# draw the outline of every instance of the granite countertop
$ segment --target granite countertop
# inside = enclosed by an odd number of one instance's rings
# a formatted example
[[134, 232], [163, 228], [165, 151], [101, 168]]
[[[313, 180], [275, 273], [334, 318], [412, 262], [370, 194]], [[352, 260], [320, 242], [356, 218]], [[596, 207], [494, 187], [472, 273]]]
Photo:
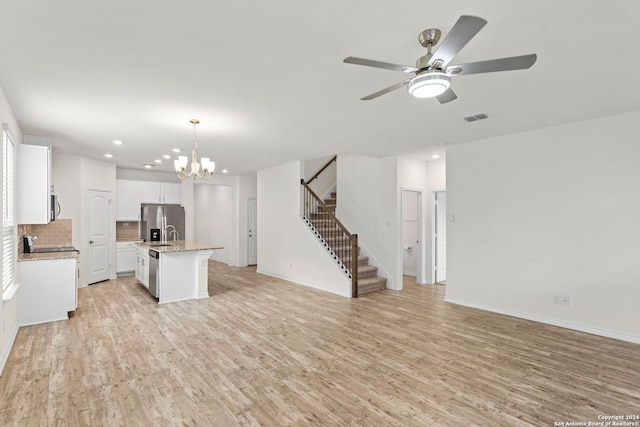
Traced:
[[171, 241], [161, 246], [153, 246], [161, 244], [158, 242], [141, 242], [137, 243], [137, 246], [148, 249], [152, 249], [160, 253], [168, 253], [179, 252], [196, 251], [205, 250], [222, 249], [225, 247], [206, 243], [191, 241], [180, 240], [174, 245]]
[[26, 261], [49, 260], [54, 260], [74, 258], [78, 258], [80, 252], [76, 251], [66, 251], [64, 252], [58, 252], [36, 253], [22, 253], [18, 255], [17, 262]]

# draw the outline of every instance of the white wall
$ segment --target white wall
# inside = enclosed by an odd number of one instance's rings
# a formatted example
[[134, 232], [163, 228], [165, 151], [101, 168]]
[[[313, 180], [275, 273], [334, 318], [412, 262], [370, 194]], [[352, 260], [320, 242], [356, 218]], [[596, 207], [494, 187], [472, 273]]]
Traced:
[[370, 257], [370, 265], [378, 266], [378, 275], [387, 278], [387, 289], [402, 289], [402, 251], [400, 209], [401, 193], [397, 184], [397, 157], [391, 157], [380, 159], [355, 155], [339, 155], [337, 167], [337, 186], [338, 190], [336, 216], [351, 232], [357, 234], [361, 253]]
[[300, 162], [293, 162], [284, 165], [259, 171], [257, 181], [258, 217], [258, 272], [345, 296], [351, 296], [351, 283], [336, 265], [299, 216], [300, 212], [300, 183], [302, 166]]
[[[1, 373], [14, 341], [18, 328], [17, 313], [19, 294], [19, 289], [10, 301], [0, 301], [0, 373]], [[0, 125], [6, 123], [16, 145], [21, 143], [23, 135], [10, 105], [1, 86], [0, 88]], [[2, 210], [4, 197], [0, 197], [0, 213]], [[16, 239], [20, 237], [17, 234], [17, 224], [16, 227]], [[0, 250], [0, 262], [2, 259], [2, 254]], [[18, 282], [17, 271], [17, 267], [15, 272]], [[2, 162], [0, 162], [0, 169], [2, 168]], [[0, 177], [3, 175], [0, 170]]]
[[329, 164], [328, 163], [335, 156], [328, 156], [317, 159], [309, 160], [303, 163], [304, 171], [303, 175], [306, 182], [307, 181], [324, 167], [327, 166], [309, 185], [313, 192], [324, 201], [336, 187], [337, 162], [335, 160]]
[[111, 270], [110, 277], [115, 279], [116, 273], [115, 219], [116, 215], [116, 169], [114, 164], [107, 162], [74, 155], [58, 154], [54, 147], [52, 164], [53, 174], [53, 184], [61, 206], [60, 218], [72, 220], [72, 245], [81, 251], [78, 259], [79, 275], [79, 286], [87, 286], [86, 267], [88, 263], [86, 256], [88, 252], [87, 221], [87, 195], [89, 189], [109, 191], [112, 201], [110, 208], [110, 214], [112, 227], [111, 231], [112, 239], [110, 243]]
[[[210, 243], [223, 245], [225, 249], [215, 251], [211, 258], [215, 260], [239, 267], [247, 266], [247, 241], [248, 237], [247, 216], [247, 204], [249, 198], [257, 199], [257, 180], [255, 176], [249, 175], [215, 175], [211, 180], [184, 180], [181, 189], [181, 202], [185, 208], [187, 219], [186, 224], [186, 233], [190, 240], [202, 241], [209, 238], [213, 239]], [[226, 224], [227, 229], [222, 231], [222, 221]], [[214, 215], [216, 221], [206, 220]]]
[[[60, 219], [71, 219], [72, 223], [72, 245], [83, 253], [84, 246], [83, 233], [85, 232], [86, 224], [82, 215], [83, 209], [83, 204], [86, 203], [86, 195], [83, 197], [82, 176], [82, 166], [83, 157], [75, 155], [66, 155], [58, 154], [54, 148], [52, 160], [52, 180], [55, 194], [57, 194], [60, 205]], [[84, 264], [80, 261], [78, 265], [80, 271], [84, 272]], [[85, 282], [79, 280], [80, 284], [85, 285]]]
[[[640, 199], [640, 111], [460, 145], [447, 148], [447, 195], [448, 213], [456, 216], [455, 230], [448, 230], [446, 301], [453, 302], [640, 343]], [[553, 296], [569, 296], [570, 306], [554, 305]]]
[[194, 226], [194, 232], [198, 242], [209, 243], [224, 247], [223, 249], [215, 250], [210, 258], [217, 261], [229, 264], [229, 246], [231, 239], [230, 232], [232, 228], [232, 223], [233, 191], [232, 187], [219, 185], [196, 184], [193, 191], [194, 195], [194, 206], [196, 212]]

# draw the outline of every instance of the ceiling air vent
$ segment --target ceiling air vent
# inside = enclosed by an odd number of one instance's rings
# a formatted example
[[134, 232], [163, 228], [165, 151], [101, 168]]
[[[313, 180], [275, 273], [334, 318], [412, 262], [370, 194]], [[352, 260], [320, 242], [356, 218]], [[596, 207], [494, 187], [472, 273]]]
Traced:
[[486, 113], [478, 113], [478, 114], [466, 116], [465, 115], [464, 120], [468, 122], [472, 122], [485, 119], [489, 117], [488, 116]]

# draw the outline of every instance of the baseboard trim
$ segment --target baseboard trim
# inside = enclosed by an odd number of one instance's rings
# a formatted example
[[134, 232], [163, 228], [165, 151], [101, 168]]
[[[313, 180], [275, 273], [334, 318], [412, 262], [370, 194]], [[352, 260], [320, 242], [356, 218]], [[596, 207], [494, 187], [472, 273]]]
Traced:
[[10, 336], [4, 349], [3, 348], [2, 356], [0, 360], [0, 376], [1, 376], [5, 365], [7, 361], [13, 346], [19, 327], [16, 322], [15, 327]]
[[351, 296], [351, 284], [350, 280], [345, 278], [345, 280], [349, 280], [349, 287], [347, 292], [343, 293], [336, 291], [327, 289], [320, 287], [313, 283], [303, 281], [293, 278], [257, 268], [257, 273], [262, 274], [283, 280], [292, 283], [305, 286], [326, 292], [337, 295], [350, 298]]
[[633, 343], [640, 344], [640, 336], [630, 335], [609, 330], [582, 325], [553, 318], [515, 311], [496, 308], [496, 307], [466, 301], [453, 298], [445, 297], [443, 301], [463, 306], [515, 317], [536, 322], [560, 327], [605, 337]]

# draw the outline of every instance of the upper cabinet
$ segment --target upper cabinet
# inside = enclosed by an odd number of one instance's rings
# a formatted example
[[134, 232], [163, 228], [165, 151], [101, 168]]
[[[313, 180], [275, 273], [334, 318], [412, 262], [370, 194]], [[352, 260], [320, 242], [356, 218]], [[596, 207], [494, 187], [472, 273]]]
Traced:
[[134, 181], [116, 180], [116, 211], [117, 221], [138, 221], [141, 211], [140, 207], [141, 201], [141, 183], [138, 181]]
[[155, 203], [180, 204], [180, 184], [172, 183], [146, 182], [142, 182], [142, 203]]
[[116, 180], [116, 203], [117, 221], [139, 221], [140, 217], [140, 205], [143, 203], [155, 203], [180, 204], [180, 183], [166, 183], [142, 181], [122, 180]]
[[[18, 224], [46, 224], [50, 222], [51, 216], [51, 151], [49, 138], [35, 137], [25, 135], [23, 144], [17, 144], [16, 172], [17, 188], [17, 208], [16, 212]], [[43, 145], [31, 145], [31, 142], [37, 143]]]

